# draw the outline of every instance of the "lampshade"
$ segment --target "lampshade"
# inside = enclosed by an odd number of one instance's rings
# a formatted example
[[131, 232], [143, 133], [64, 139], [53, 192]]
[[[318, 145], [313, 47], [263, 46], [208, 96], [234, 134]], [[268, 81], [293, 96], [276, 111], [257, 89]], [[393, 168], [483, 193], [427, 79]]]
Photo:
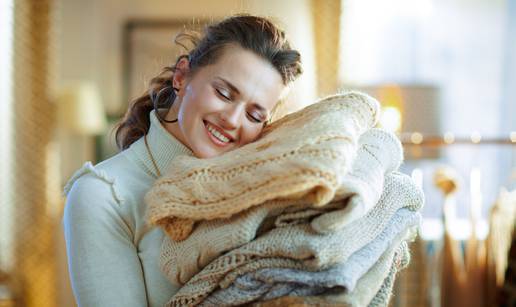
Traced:
[[91, 135], [100, 134], [104, 132], [107, 126], [107, 122], [103, 104], [100, 97], [98, 89], [94, 84], [85, 82], [73, 84], [64, 87], [61, 91], [57, 101], [58, 105], [59, 120], [62, 129], [66, 129], [73, 133], [84, 135]]

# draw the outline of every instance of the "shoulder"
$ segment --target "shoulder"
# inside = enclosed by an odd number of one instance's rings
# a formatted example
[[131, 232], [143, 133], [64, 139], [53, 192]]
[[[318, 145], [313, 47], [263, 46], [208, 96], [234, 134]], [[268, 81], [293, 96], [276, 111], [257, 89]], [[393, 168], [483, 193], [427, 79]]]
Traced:
[[124, 199], [117, 183], [117, 169], [116, 165], [120, 155], [118, 154], [113, 157], [95, 166], [89, 160], [71, 176], [64, 188], [64, 196], [68, 197], [77, 194], [85, 195], [82, 194], [93, 193], [98, 196], [111, 196], [116, 203], [121, 203]]
[[134, 201], [138, 199], [140, 190], [152, 182], [152, 178], [133, 161], [127, 158], [125, 152], [120, 152], [112, 157], [95, 165], [91, 162], [87, 162], [73, 174], [67, 183], [64, 188], [64, 196], [68, 198], [73, 198], [80, 201], [84, 197], [90, 199], [103, 200], [120, 206]]
[[89, 225], [118, 225], [128, 234], [133, 233], [138, 218], [137, 201], [140, 197], [139, 192], [141, 179], [137, 178], [146, 176], [141, 170], [121, 152], [114, 156], [96, 165], [88, 161], [72, 175], [64, 188], [64, 195], [66, 199], [64, 210], [64, 221], [71, 225], [87, 219]]
[[66, 185], [64, 190], [66, 201], [63, 211], [62, 219], [63, 227], [68, 246], [72, 246], [76, 251], [87, 242], [95, 244], [112, 244], [117, 240], [126, 244], [134, 242], [135, 226], [135, 218], [125, 200], [124, 193], [115, 176], [112, 175], [113, 171], [99, 166], [95, 166], [90, 162], [86, 162], [81, 168], [77, 170]]

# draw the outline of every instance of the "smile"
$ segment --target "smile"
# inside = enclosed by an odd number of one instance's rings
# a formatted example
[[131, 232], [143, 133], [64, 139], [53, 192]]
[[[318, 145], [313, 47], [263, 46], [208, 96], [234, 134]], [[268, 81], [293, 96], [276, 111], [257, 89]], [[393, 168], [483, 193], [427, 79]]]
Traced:
[[218, 146], [222, 147], [227, 146], [230, 142], [231, 144], [232, 140], [226, 136], [224, 135], [212, 125], [208, 122], [204, 121], [207, 133], [211, 140]]

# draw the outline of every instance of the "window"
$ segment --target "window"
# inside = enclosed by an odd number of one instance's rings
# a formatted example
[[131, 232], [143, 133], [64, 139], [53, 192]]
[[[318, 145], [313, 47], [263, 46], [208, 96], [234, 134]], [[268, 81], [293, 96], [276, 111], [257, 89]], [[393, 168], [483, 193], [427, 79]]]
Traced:
[[10, 253], [13, 239], [12, 228], [14, 230], [12, 218], [12, 203], [10, 200], [11, 187], [9, 182], [10, 178], [11, 153], [11, 132], [12, 114], [11, 110], [13, 97], [12, 93], [13, 39], [13, 18], [14, 4], [13, 0], [0, 1], [0, 68], [0, 103], [0, 207], [0, 269], [10, 270], [12, 265], [12, 255], [5, 253]]
[[[475, 134], [490, 137], [508, 138], [510, 131], [502, 124], [508, 122], [506, 95], [508, 80], [503, 76], [509, 61], [506, 56], [508, 45], [513, 39], [509, 36], [511, 19], [516, 9], [508, 10], [512, 2], [501, 0], [483, 0], [473, 1], [451, 0], [342, 0], [340, 82], [345, 87], [371, 87], [388, 84], [404, 86], [428, 86], [436, 89], [439, 97], [434, 100], [433, 112], [423, 111], [419, 108], [410, 108], [411, 112], [404, 115], [403, 121], [419, 122], [434, 121], [436, 129], [430, 133], [441, 134], [451, 132], [457, 136], [468, 137]], [[481, 189], [484, 196], [482, 215], [487, 216], [487, 210], [495, 199], [501, 186], [508, 183], [508, 170], [512, 167], [510, 157], [506, 155], [509, 147], [478, 147], [459, 148], [449, 145], [437, 159], [409, 161], [404, 171], [410, 173], [410, 168], [422, 168], [425, 174], [424, 183], [427, 202], [422, 214], [426, 217], [439, 218], [442, 208], [442, 195], [432, 184], [432, 173], [439, 164], [452, 165], [465, 181], [458, 196], [458, 216], [467, 217], [472, 198], [469, 194], [469, 184], [470, 173], [480, 169], [482, 174]]]

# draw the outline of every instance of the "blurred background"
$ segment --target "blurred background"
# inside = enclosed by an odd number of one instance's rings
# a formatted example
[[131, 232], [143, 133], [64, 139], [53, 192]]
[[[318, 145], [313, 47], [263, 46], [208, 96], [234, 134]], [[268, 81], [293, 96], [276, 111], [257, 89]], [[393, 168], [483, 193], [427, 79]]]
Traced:
[[292, 43], [302, 54], [304, 74], [293, 86], [284, 113], [295, 111], [328, 94], [347, 89], [362, 90], [378, 98], [382, 104], [381, 126], [397, 133], [404, 143], [405, 161], [401, 171], [411, 175], [424, 190], [426, 199], [419, 239], [412, 244], [412, 263], [397, 279], [392, 306], [515, 306], [516, 279], [514, 275], [516, 247], [511, 248], [516, 198], [516, 0], [249, 0], [187, 1], [165, 0], [0, 0], [0, 306], [75, 306], [69, 282], [61, 221], [64, 199], [61, 191], [69, 178], [86, 160], [96, 163], [116, 153], [112, 128], [124, 113], [130, 100], [143, 93], [149, 80], [165, 66], [173, 64], [182, 50], [173, 44], [174, 35], [186, 27], [196, 29], [233, 13], [246, 12], [270, 17], [286, 30]]

